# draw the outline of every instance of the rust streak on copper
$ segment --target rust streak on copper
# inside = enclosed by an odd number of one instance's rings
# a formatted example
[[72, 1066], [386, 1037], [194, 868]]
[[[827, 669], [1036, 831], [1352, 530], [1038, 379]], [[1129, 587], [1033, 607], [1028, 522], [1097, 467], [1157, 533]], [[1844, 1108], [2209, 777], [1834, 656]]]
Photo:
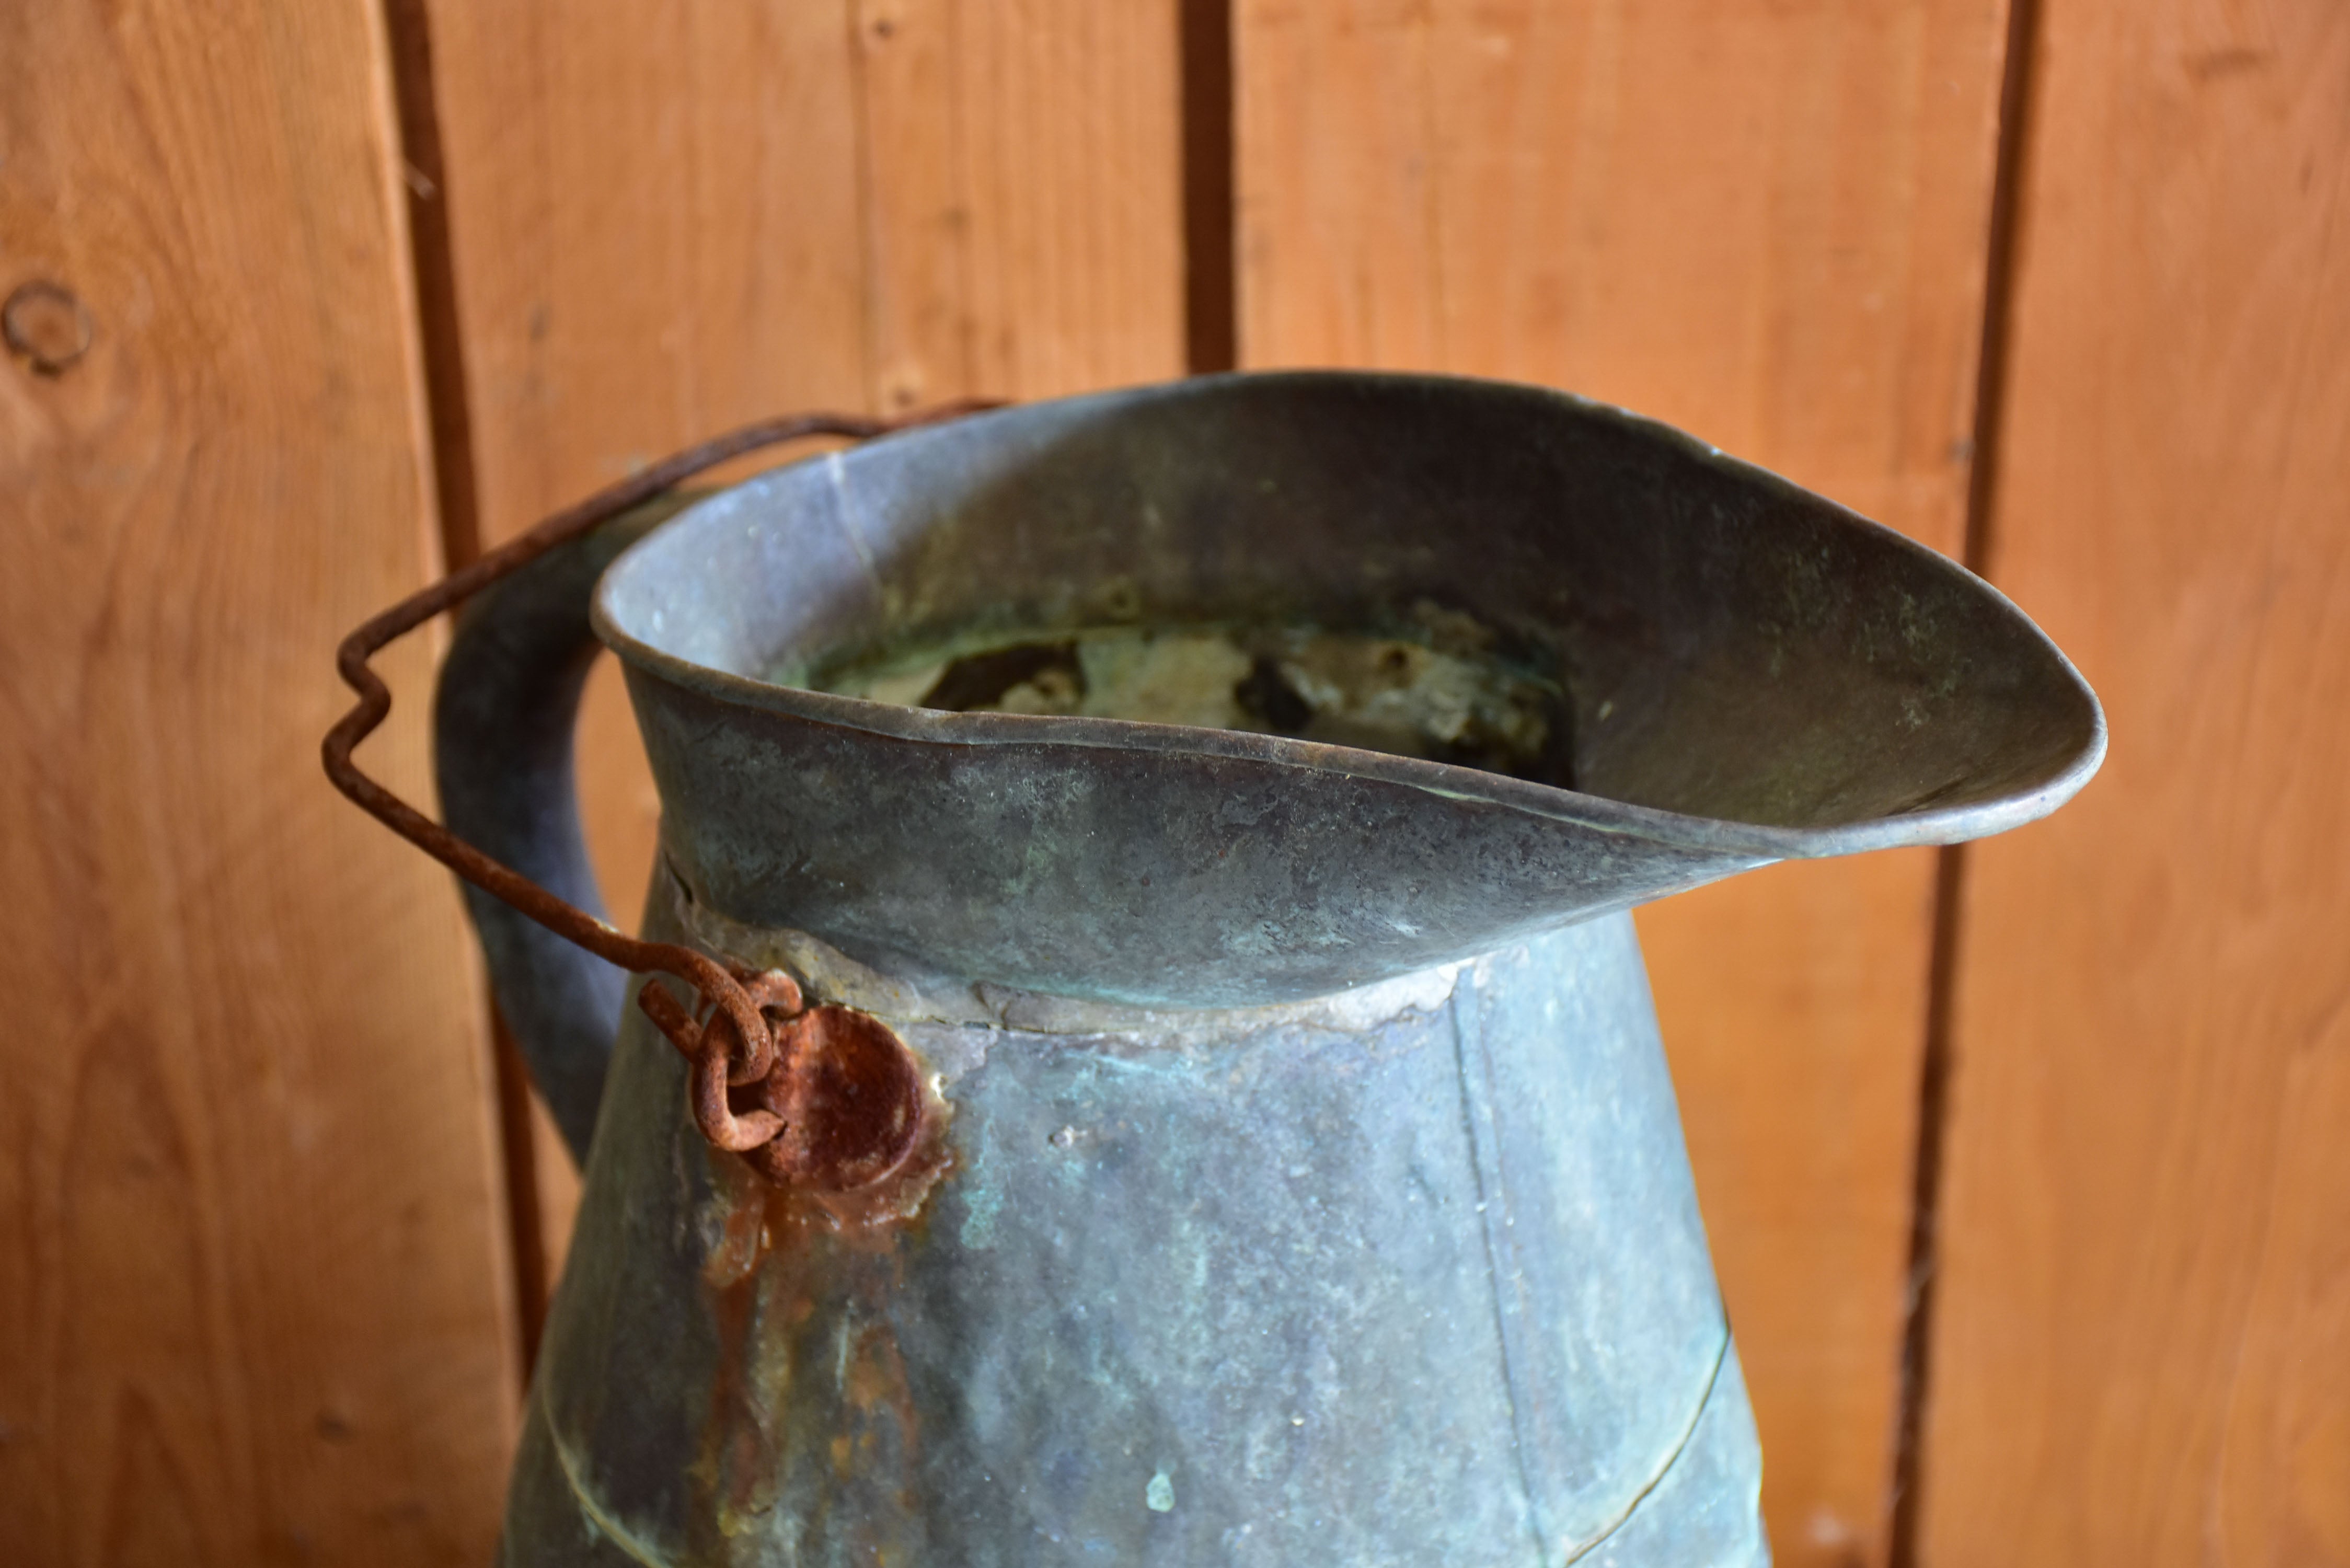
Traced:
[[[363, 773], [352, 761], [353, 749], [390, 714], [391, 694], [368, 660], [391, 641], [547, 553], [720, 462], [754, 451], [817, 436], [867, 439], [995, 406], [972, 400], [892, 420], [832, 413], [798, 414], [753, 424], [685, 450], [542, 521], [536, 527], [369, 619], [339, 644], [338, 671], [360, 699], [325, 737], [321, 753], [329, 780], [354, 802], [462, 877], [557, 934], [626, 971], [674, 976], [694, 991], [702, 1007], [690, 1008], [654, 980], [639, 991], [639, 1005], [692, 1064], [691, 1094], [696, 1122], [712, 1146], [745, 1155], [771, 1180], [809, 1182], [824, 1190], [846, 1191], [895, 1171], [919, 1142], [925, 1120], [919, 1076], [913, 1078], [912, 1119], [894, 1144], [905, 1099], [899, 1071], [864, 1026], [804, 1013], [798, 986], [787, 976], [728, 967], [691, 948], [631, 938], [465, 843]], [[808, 1049], [780, 1053], [775, 1035], [778, 1022]], [[876, 1020], [867, 1020], [909, 1064], [904, 1047]], [[738, 1108], [729, 1092], [771, 1085]], [[841, 1127], [824, 1121], [837, 1106]]]

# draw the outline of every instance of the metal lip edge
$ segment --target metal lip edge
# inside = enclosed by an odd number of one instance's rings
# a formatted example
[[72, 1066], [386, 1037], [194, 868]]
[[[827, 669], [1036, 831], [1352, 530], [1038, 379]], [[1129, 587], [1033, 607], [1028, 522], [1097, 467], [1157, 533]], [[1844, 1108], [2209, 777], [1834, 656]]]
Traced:
[[983, 1028], [1004, 1033], [1060, 1038], [1116, 1038], [1134, 1046], [1197, 1043], [1203, 1033], [1234, 1039], [1288, 1025], [1357, 1032], [1444, 1006], [1464, 975], [1491, 954], [1480, 953], [1312, 997], [1248, 1005], [1193, 1007], [1074, 997], [940, 974], [896, 971], [861, 961], [804, 929], [744, 923], [697, 899], [664, 856], [657, 870], [680, 926], [694, 944], [715, 957], [790, 973], [814, 1002], [845, 1004], [897, 1023]]
[[1449, 763], [1278, 736], [1103, 718], [937, 711], [782, 686], [679, 659], [620, 628], [608, 604], [615, 575], [665, 531], [725, 491], [704, 494], [623, 550], [598, 581], [589, 613], [594, 632], [623, 662], [700, 695], [817, 724], [931, 744], [1049, 746], [1145, 752], [1242, 761], [1311, 774], [1361, 777], [1593, 830], [1703, 853], [1773, 860], [1824, 858], [1885, 848], [1960, 843], [2002, 833], [2046, 816], [2077, 794], [2103, 765], [2109, 741], [2102, 702], [2068, 657], [2014, 601], [1967, 566], [1899, 532], [1660, 421], [1560, 389], [1484, 378], [1345, 370], [1232, 371], [1017, 405], [880, 438], [856, 452], [896, 441], [920, 441], [1045, 409], [1066, 411], [1206, 396], [1231, 385], [1294, 383], [1430, 391], [1467, 389], [1551, 400], [1617, 424], [1798, 504], [1812, 507], [1951, 575], [2012, 617], [2050, 659], [2085, 707], [2089, 731], [2066, 766], [2031, 787], [1971, 804], [1811, 828], [1775, 826], [1650, 807]]

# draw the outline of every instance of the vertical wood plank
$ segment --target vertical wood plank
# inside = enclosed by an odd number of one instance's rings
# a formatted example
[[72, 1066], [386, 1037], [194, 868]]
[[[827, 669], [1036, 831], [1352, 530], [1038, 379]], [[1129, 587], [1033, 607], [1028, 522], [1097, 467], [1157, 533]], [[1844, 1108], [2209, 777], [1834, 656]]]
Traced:
[[[1184, 358], [1176, 0], [794, 0], [565, 7], [536, 0], [485, 7], [432, 0], [430, 15], [484, 538], [494, 543], [639, 463], [734, 424], [795, 408], [895, 410], [961, 395], [1035, 397], [1180, 374]], [[608, 902], [632, 919], [656, 839], [658, 807], [619, 682], [608, 662], [592, 676], [580, 733], [582, 808]], [[558, 1152], [541, 1164], [548, 1241], [559, 1254], [576, 1190]]]
[[2107, 704], [2114, 743], [2102, 778], [2056, 818], [1970, 852], [1953, 1023], [1954, 1075], [1926, 1442], [1920, 1561], [1930, 1563], [2350, 1564], [2350, 11], [2324, 0], [2235, 6], [2172, 0], [2043, 0], [2029, 106], [2012, 327], [1991, 537], [1992, 575], [2075, 657]]
[[[383, 40], [369, 5], [88, 5], [37, 0], [0, 8], [0, 294], [51, 279], [88, 309], [87, 351], [0, 358], [0, 512], [14, 556], [1, 580], [0, 981], [11, 1021], [0, 1051], [0, 1561], [26, 1564], [442, 1563], [488, 1557], [517, 1412], [486, 1053], [457, 900], [444, 876], [333, 794], [318, 773], [318, 739], [349, 700], [331, 670], [335, 639], [438, 569]], [[382, 661], [405, 702], [363, 759], [411, 799], [424, 794], [425, 646], [411, 642]], [[47, 320], [8, 313], [19, 342], [74, 346], [79, 327], [54, 298]]]
[[1178, 15], [1175, 0], [1102, 5], [1097, 0], [859, 0], [857, 37], [867, 223], [873, 405], [886, 412], [962, 394], [1033, 398], [1180, 375], [1184, 348]]
[[[1954, 554], [1961, 547], [2005, 17], [2001, 0], [1914, 0], [1760, 7], [1699, 0], [1562, 5], [1537, 0], [1242, 0], [1237, 7], [1242, 361], [1252, 366], [1319, 363], [1444, 369], [1558, 384], [1670, 420]], [[1924, 852], [1777, 868], [1647, 910], [1641, 924], [1709, 1222], [1766, 1445], [1765, 1506], [1781, 1563], [1845, 1564], [1883, 1560], [1898, 1381], [1915, 1110], [1930, 948], [1933, 861]]]

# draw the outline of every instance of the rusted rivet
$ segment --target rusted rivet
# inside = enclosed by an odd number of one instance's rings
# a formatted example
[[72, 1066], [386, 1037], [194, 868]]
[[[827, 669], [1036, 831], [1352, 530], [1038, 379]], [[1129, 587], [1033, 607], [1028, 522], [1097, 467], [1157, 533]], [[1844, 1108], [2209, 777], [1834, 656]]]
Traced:
[[845, 1192], [877, 1182], [904, 1162], [920, 1138], [926, 1112], [919, 1063], [898, 1035], [878, 1018], [847, 1007], [824, 1005], [789, 1021], [781, 1043], [785, 1058], [758, 1087], [762, 1104], [785, 1120], [787, 1128], [775, 1143], [757, 1151], [772, 1176], [821, 1191]]
[[36, 279], [17, 286], [0, 307], [0, 332], [11, 350], [26, 358], [36, 374], [57, 376], [82, 358], [92, 343], [95, 325], [88, 311], [70, 291], [54, 282]]

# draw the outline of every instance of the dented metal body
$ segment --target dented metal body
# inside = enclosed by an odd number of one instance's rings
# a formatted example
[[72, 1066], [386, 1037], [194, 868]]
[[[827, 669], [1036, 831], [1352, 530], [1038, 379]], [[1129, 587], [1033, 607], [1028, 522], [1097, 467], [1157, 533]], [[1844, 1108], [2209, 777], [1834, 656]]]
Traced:
[[[567, 898], [590, 896], [568, 783], [568, 723], [595, 631], [621, 656], [666, 812], [646, 930], [798, 987], [903, 1041], [920, 1084], [904, 1148], [839, 1190], [768, 1182], [695, 1133], [680, 1056], [631, 1009], [610, 1054], [623, 978], [484, 898], [473, 903], [501, 1002], [588, 1173], [579, 1222], [538, 1366], [504, 1542], [508, 1563], [1503, 1565], [1760, 1563], [1756, 1439], [1710, 1265], [1627, 908], [1775, 858], [1969, 838], [2052, 810], [2096, 767], [2103, 720], [2078, 676], [2016, 609], [1962, 570], [1823, 501], [1647, 421], [1535, 389], [1411, 377], [1220, 378], [989, 414], [778, 471], [701, 502], [608, 564], [652, 518], [546, 557], [476, 604], [442, 677], [440, 768], [451, 827]], [[1274, 628], [1234, 643], [1236, 730], [1107, 717], [1076, 705], [1086, 638], [1114, 627]], [[1316, 722], [1370, 723], [1378, 697], [1326, 681], [1335, 634], [1388, 639], [1489, 712], [1476, 746], [1399, 755], [1316, 739]], [[1019, 646], [1027, 711], [937, 711], [810, 688], [822, 670], [993, 640]]]
[[[513, 1563], [1055, 1564], [1555, 1564], [1605, 1539], [1623, 1563], [1742, 1563], [1761, 1561], [1753, 1431], [1710, 1263], [1630, 922], [1618, 915], [1335, 1000], [1186, 1018], [1121, 1008], [1078, 1033], [1022, 1027], [966, 1000], [960, 1019], [882, 1012], [939, 1083], [953, 1164], [927, 1193], [889, 1196], [911, 1218], [876, 1225], [856, 1201], [779, 1190], [709, 1148], [680, 1112], [683, 1060], [640, 1020], [623, 1030], [557, 1311], [543, 1345], [507, 1532]], [[648, 929], [693, 937], [664, 874]], [[807, 951], [732, 932], [733, 956], [775, 961]], [[905, 1006], [899, 988], [847, 986], [852, 1001]]]

